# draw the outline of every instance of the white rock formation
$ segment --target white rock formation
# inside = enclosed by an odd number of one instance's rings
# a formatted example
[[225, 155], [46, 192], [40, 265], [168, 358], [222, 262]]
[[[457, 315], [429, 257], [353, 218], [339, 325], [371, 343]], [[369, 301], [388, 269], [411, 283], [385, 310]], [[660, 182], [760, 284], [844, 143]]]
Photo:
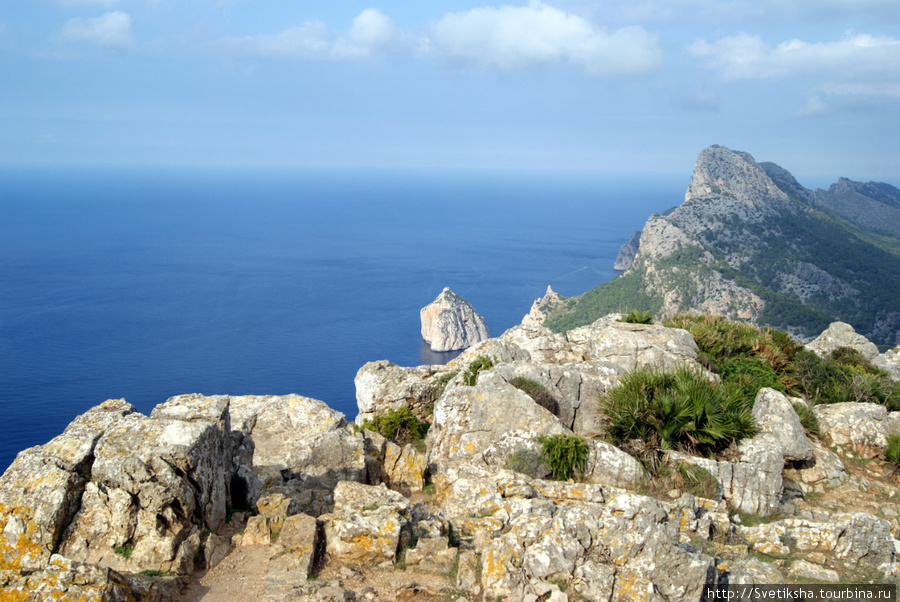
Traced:
[[488, 338], [489, 334], [483, 318], [475, 310], [470, 303], [446, 287], [435, 300], [420, 311], [422, 338], [430, 344], [433, 351], [447, 351], [465, 349]]

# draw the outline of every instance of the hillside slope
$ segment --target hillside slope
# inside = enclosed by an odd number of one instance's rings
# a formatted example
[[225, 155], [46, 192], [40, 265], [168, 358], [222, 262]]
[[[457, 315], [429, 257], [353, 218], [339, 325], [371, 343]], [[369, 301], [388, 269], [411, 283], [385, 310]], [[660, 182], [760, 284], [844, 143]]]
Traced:
[[617, 261], [626, 272], [580, 296], [567, 299], [547, 311], [546, 325], [558, 332], [589, 323], [609, 312], [635, 308], [649, 310], [662, 317], [685, 311], [707, 312], [785, 329], [802, 338], [813, 336], [835, 320], [847, 322], [876, 343], [896, 345], [900, 340], [900, 242], [891, 218], [898, 210], [899, 190], [884, 184], [861, 184], [843, 179], [827, 192], [804, 189], [788, 171], [772, 163], [758, 163], [748, 154], [716, 145], [701, 151], [683, 204], [663, 214], [651, 215], [640, 234], [637, 251]]

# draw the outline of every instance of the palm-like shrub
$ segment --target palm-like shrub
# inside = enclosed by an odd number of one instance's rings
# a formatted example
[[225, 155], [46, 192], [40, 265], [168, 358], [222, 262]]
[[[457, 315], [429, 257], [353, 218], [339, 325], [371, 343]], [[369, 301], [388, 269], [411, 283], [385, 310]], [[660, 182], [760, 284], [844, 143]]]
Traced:
[[541, 457], [549, 468], [552, 480], [565, 480], [582, 475], [589, 455], [589, 448], [587, 442], [582, 438], [572, 435], [555, 435], [538, 438], [541, 444]]
[[699, 373], [686, 367], [671, 371], [647, 369], [635, 371], [625, 376], [618, 386], [610, 390], [602, 400], [602, 407], [608, 419], [607, 434], [615, 443], [642, 451], [639, 455], [648, 460], [648, 452], [663, 450], [679, 450], [710, 457], [724, 450], [734, 443], [757, 432], [752, 415], [752, 402], [737, 387], [712, 383]]

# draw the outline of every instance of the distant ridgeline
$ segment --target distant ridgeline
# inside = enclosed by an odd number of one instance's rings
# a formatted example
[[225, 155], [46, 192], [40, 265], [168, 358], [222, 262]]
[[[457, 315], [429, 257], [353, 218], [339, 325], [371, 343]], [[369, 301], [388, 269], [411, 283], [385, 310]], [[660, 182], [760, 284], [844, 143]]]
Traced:
[[625, 273], [579, 296], [555, 301], [544, 308], [545, 325], [558, 332], [589, 323], [608, 313], [633, 309], [649, 310], [660, 317], [686, 311], [718, 314], [784, 329], [801, 338], [813, 337], [835, 320], [845, 321], [878, 345], [900, 344], [900, 190], [886, 184], [855, 182], [842, 178], [827, 191], [803, 188], [788, 171], [772, 163], [756, 163], [749, 154], [714, 145], [700, 152], [684, 203], [662, 215], [652, 214], [641, 231], [622, 249], [616, 267]]

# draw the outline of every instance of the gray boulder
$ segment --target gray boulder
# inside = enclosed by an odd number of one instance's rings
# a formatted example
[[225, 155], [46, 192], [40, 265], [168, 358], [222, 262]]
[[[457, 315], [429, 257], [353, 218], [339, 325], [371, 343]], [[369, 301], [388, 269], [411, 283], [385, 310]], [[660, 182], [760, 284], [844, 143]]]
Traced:
[[815, 339], [806, 345], [806, 348], [821, 356], [825, 356], [840, 347], [847, 347], [855, 349], [861, 353], [867, 360], [872, 361], [880, 355], [876, 345], [868, 340], [865, 336], [856, 333], [852, 326], [843, 322], [834, 322]]
[[443, 365], [408, 367], [400, 367], [387, 360], [366, 363], [359, 369], [354, 379], [358, 414], [355, 421], [360, 427], [366, 419], [371, 419], [388, 410], [406, 406], [421, 419], [430, 417], [430, 407], [444, 391], [453, 368]]
[[377, 487], [354, 482], [339, 482], [335, 490], [335, 507], [333, 513], [320, 516], [323, 523], [326, 540], [326, 553], [330, 559], [340, 562], [367, 562], [376, 563], [393, 561], [399, 545], [408, 539], [408, 526], [410, 519], [410, 502], [404, 496], [383, 486]]
[[120, 399], [106, 401], [73, 420], [64, 432], [43, 446], [38, 446], [21, 451], [0, 479], [0, 531], [4, 536], [0, 538], [0, 570], [36, 570], [45, 568], [66, 527], [72, 519], [81, 503], [81, 497], [91, 476], [91, 467], [97, 442], [107, 429], [136, 411], [132, 405]]
[[900, 412], [889, 412], [885, 406], [879, 404], [847, 402], [837, 404], [817, 405], [814, 409], [822, 431], [836, 446], [846, 446], [859, 453], [870, 456], [875, 455], [887, 445], [887, 436], [900, 429]]
[[424, 340], [429, 343], [433, 351], [449, 351], [467, 348], [488, 338], [489, 334], [483, 318], [474, 309], [470, 303], [449, 289], [445, 287], [435, 300], [420, 311], [421, 333]]

